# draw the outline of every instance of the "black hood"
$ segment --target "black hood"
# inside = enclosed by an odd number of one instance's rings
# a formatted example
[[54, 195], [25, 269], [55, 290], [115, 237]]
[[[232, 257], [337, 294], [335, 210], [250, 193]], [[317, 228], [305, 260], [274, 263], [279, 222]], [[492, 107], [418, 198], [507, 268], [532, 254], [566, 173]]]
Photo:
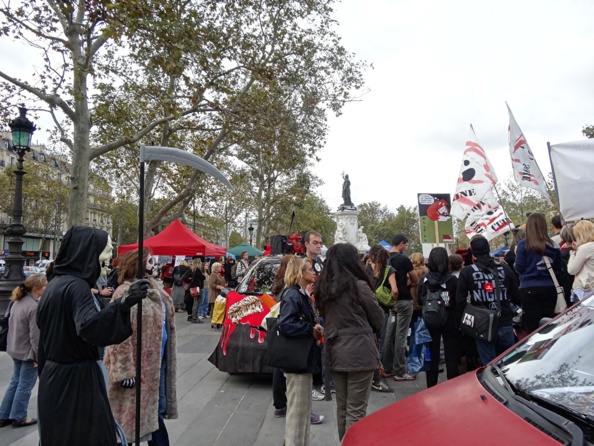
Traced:
[[493, 258], [489, 256], [481, 256], [475, 258], [475, 264], [480, 268], [484, 270], [491, 270], [495, 268], [496, 267], [495, 262]]
[[442, 284], [446, 282], [451, 278], [455, 276], [448, 273], [444, 275], [440, 274], [436, 272], [429, 272], [425, 275], [426, 283], [429, 285], [433, 285]]
[[99, 229], [83, 226], [73, 226], [66, 234], [63, 239], [60, 249], [56, 258], [53, 271], [56, 276], [61, 275], [72, 275], [80, 278], [86, 281], [91, 287], [95, 286], [96, 282], [100, 275], [101, 269], [99, 262], [99, 257], [106, 246], [108, 241], [108, 233]]

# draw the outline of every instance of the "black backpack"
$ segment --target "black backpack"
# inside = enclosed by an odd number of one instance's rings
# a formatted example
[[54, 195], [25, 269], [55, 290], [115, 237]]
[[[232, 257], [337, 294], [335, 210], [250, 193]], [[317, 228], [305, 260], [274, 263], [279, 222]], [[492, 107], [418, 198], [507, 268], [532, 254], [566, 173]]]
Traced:
[[446, 304], [441, 293], [446, 293], [445, 284], [433, 284], [427, 287], [427, 293], [423, 300], [422, 315], [423, 320], [428, 328], [432, 328], [436, 329], [444, 327], [447, 321]]

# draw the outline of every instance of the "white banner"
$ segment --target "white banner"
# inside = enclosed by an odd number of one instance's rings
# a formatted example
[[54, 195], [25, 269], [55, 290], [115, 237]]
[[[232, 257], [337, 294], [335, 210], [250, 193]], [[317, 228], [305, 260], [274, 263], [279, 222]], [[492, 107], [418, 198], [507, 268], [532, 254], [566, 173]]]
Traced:
[[561, 214], [566, 221], [573, 221], [594, 218], [594, 174], [594, 139], [549, 145], [549, 152], [559, 203]]
[[473, 208], [473, 212], [468, 215], [465, 226], [465, 233], [470, 238], [478, 234], [482, 235], [490, 241], [497, 236], [509, 231], [514, 228], [513, 223], [499, 204], [490, 190], [481, 201]]
[[552, 204], [546, 188], [546, 183], [541, 171], [529, 146], [507, 103], [506, 104], [509, 115], [509, 123], [508, 130], [510, 154], [512, 165], [513, 174], [516, 181], [522, 186], [536, 190], [551, 204]]
[[484, 196], [497, 182], [497, 177], [495, 172], [477, 138], [471, 124], [470, 129], [470, 136], [466, 143], [462, 164], [457, 183], [456, 192], [453, 198], [450, 214], [463, 221], [470, 212], [481, 200]]

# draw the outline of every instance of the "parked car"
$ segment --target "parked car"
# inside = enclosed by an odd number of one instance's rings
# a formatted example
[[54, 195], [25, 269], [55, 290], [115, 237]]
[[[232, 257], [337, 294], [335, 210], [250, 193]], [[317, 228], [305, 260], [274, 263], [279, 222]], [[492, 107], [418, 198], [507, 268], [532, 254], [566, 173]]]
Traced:
[[401, 400], [368, 416], [351, 426], [344, 438], [342, 446], [358, 446], [388, 443], [392, 441], [408, 445], [540, 445], [594, 445], [594, 350], [591, 343], [594, 338], [594, 296], [577, 304], [539, 329], [484, 367]]
[[[271, 307], [275, 302], [270, 291], [275, 276], [280, 264], [282, 256], [267, 256], [253, 262], [242, 280], [234, 290], [229, 289], [221, 292], [227, 299], [226, 306], [227, 316], [223, 325], [221, 340], [209, 358], [209, 361], [221, 371], [234, 374], [243, 373], [272, 373], [272, 368], [266, 364], [267, 354], [265, 340], [265, 331], [260, 325]], [[252, 300], [248, 310], [242, 313], [241, 318], [237, 320], [237, 315], [232, 309], [233, 317], [229, 317], [229, 309], [247, 298], [257, 298], [260, 302]]]
[[45, 270], [49, 265], [52, 261], [53, 260], [45, 259], [41, 259], [36, 262], [35, 265], [36, 266], [41, 269], [45, 271]]

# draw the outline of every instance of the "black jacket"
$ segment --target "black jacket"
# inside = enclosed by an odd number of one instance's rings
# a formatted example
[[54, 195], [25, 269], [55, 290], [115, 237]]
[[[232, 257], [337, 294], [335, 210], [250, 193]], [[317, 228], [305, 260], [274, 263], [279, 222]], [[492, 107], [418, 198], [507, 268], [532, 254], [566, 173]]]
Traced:
[[[281, 299], [279, 319], [278, 323], [280, 332], [287, 337], [298, 337], [300, 338], [313, 337], [313, 328], [316, 323], [316, 318], [311, 299], [297, 284], [286, 288], [282, 295]], [[317, 356], [315, 353], [316, 347], [311, 349], [308, 360], [308, 367], [305, 373], [314, 373], [317, 368]]]
[[499, 279], [501, 286], [500, 294], [501, 316], [499, 322], [501, 326], [505, 326], [512, 325], [512, 319], [514, 314], [510, 301], [517, 305], [520, 305], [520, 299], [518, 283], [515, 275], [508, 265], [496, 265], [493, 259], [489, 257], [480, 257], [475, 259], [476, 270], [473, 265], [466, 266], [461, 270], [457, 285], [456, 300], [456, 309], [460, 320], [464, 309], [467, 303], [467, 297], [470, 296], [470, 303], [475, 306], [496, 310], [496, 300], [494, 288], [491, 292], [491, 287], [495, 288], [495, 282], [490, 272], [497, 268]]

